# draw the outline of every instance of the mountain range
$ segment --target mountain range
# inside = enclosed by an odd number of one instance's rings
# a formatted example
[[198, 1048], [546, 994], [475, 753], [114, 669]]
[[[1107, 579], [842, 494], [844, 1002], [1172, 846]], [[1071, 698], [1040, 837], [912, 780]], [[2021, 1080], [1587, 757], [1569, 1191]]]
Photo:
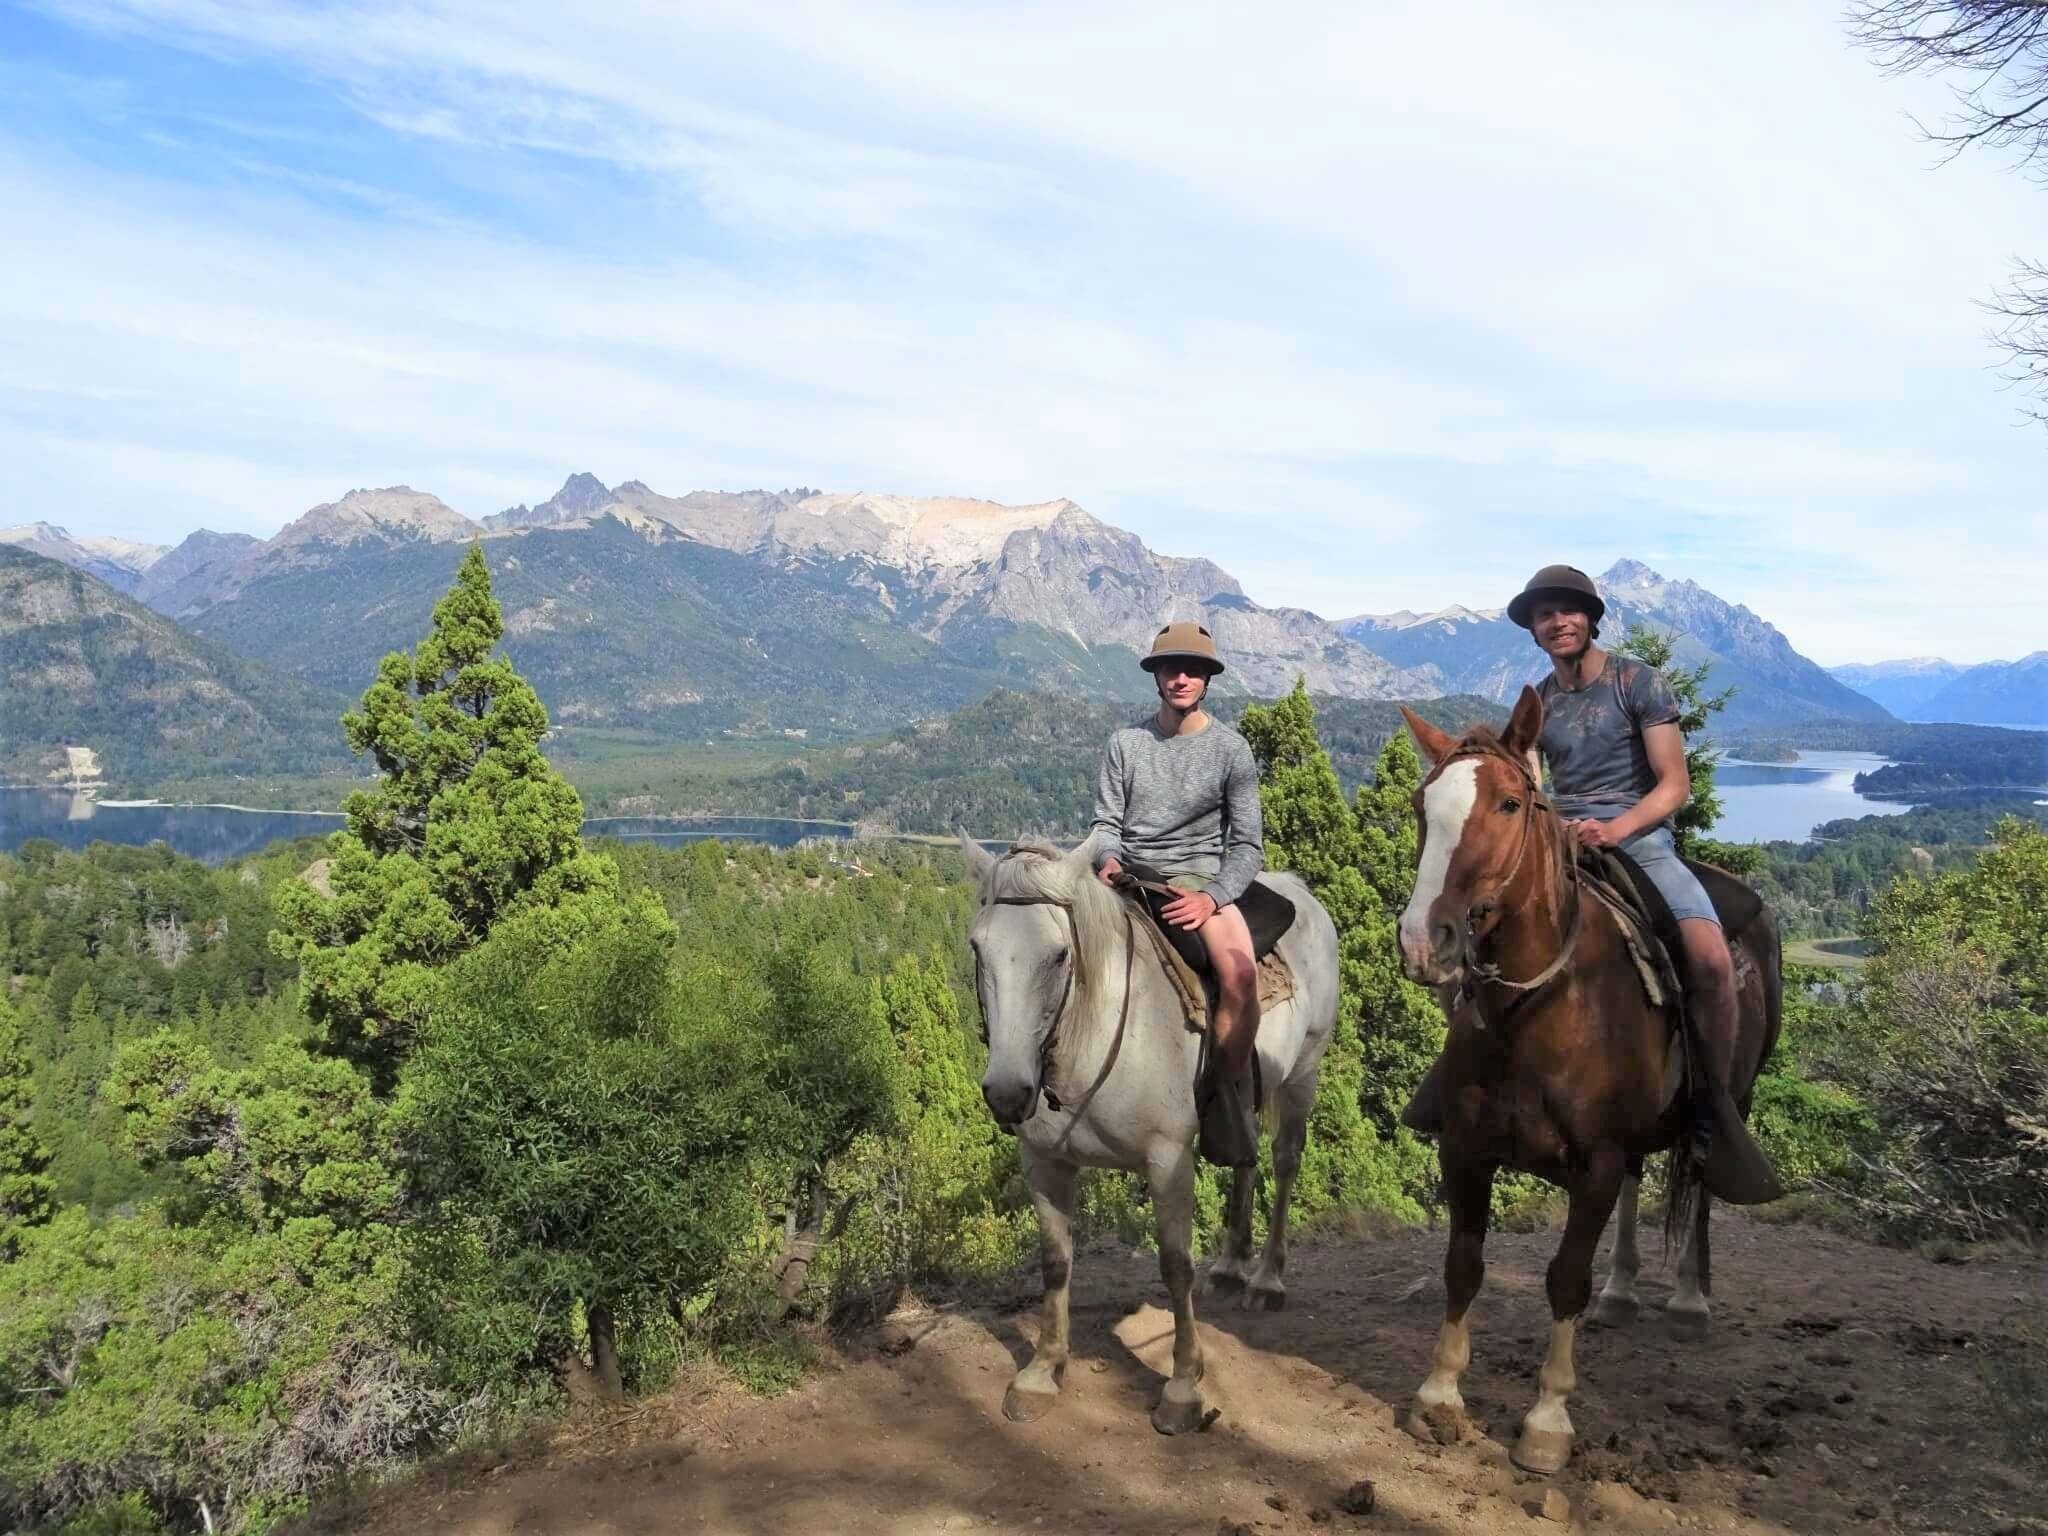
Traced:
[[1902, 720], [2048, 727], [2048, 649], [2018, 659], [1966, 666], [1938, 658], [1918, 657], [1885, 662], [1842, 665], [1829, 669], [1837, 679], [1881, 704]]
[[[1672, 637], [1674, 662], [1688, 667], [1708, 664], [1707, 690], [1735, 689], [1728, 706], [1716, 721], [1721, 729], [1742, 729], [1818, 720], [1886, 720], [1889, 711], [1797, 652], [1777, 628], [1744, 606], [1731, 604], [1689, 580], [1670, 580], [1639, 561], [1624, 559], [1595, 579], [1607, 607], [1600, 638], [1607, 645], [1646, 625]], [[1416, 671], [1429, 681], [1431, 693], [1471, 693], [1505, 703], [1548, 671], [1549, 663], [1526, 632], [1506, 618], [1505, 610], [1452, 607], [1428, 613], [1401, 612], [1342, 620], [1339, 628], [1396, 664]]]
[[[1545, 665], [1526, 635], [1497, 611], [1462, 608], [1363, 616], [1335, 624], [1302, 609], [1259, 605], [1215, 562], [1161, 554], [1066, 499], [1016, 506], [971, 499], [791, 490], [663, 494], [636, 480], [613, 486], [576, 473], [552, 497], [476, 520], [409, 486], [354, 490], [304, 513], [267, 540], [200, 530], [173, 548], [75, 537], [46, 523], [6, 531], [0, 539], [63, 561], [178, 625], [160, 633], [211, 642], [204, 655], [235, 657], [253, 688], [266, 668], [286, 674], [302, 698], [353, 699], [385, 652], [418, 639], [467, 544], [483, 540], [507, 623], [505, 646], [562, 727], [674, 739], [781, 735], [854, 740], [957, 709], [1001, 687], [1128, 703], [1150, 697], [1135, 660], [1165, 621], [1195, 617], [1209, 627], [1230, 664], [1218, 695], [1274, 697], [1302, 676], [1319, 696], [1409, 700], [1467, 693], [1503, 704]], [[1771, 623], [1697, 586], [1622, 560], [1599, 579], [1610, 606], [1607, 639], [1644, 624], [1672, 634], [1680, 663], [1710, 663], [1709, 688], [1735, 687], [1726, 725], [1889, 720], [1885, 708], [1798, 654]]]
[[[861, 733], [960, 705], [1003, 683], [1126, 699], [1146, 696], [1133, 656], [1171, 618], [1203, 618], [1233, 662], [1222, 691], [1271, 696], [1304, 675], [1315, 690], [1349, 697], [1421, 697], [1438, 690], [1303, 610], [1259, 606], [1214, 562], [1161, 555], [1065, 499], [1017, 507], [970, 499], [792, 491], [698, 492], [671, 498], [635, 480], [613, 487], [579, 473], [548, 500], [473, 522], [431, 495], [402, 486], [352, 492], [308, 511], [267, 541], [203, 531], [122, 573], [120, 585], [192, 630], [320, 688], [359, 688], [382, 653], [420, 633], [466, 542], [484, 538], [508, 621], [507, 647], [563, 723], [676, 731]], [[108, 557], [73, 539], [63, 547], [75, 565]]]

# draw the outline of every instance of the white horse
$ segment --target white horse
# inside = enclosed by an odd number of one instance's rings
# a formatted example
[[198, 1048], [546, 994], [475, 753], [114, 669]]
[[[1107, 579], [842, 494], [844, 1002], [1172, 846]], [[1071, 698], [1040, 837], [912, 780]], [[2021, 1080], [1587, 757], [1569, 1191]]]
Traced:
[[[1041, 1228], [1044, 1299], [1037, 1348], [1005, 1393], [1004, 1413], [1015, 1422], [1036, 1419], [1055, 1405], [1068, 1359], [1072, 1218], [1079, 1171], [1085, 1167], [1143, 1171], [1150, 1185], [1161, 1263], [1175, 1318], [1174, 1370], [1151, 1417], [1156, 1430], [1175, 1435], [1201, 1426], [1203, 1361], [1193, 1314], [1192, 1220], [1197, 1116], [1193, 1098], [1201, 1038], [1186, 1028], [1181, 1001], [1136, 913], [1093, 873], [1094, 839], [1067, 854], [1047, 845], [1018, 845], [1000, 858], [961, 837], [981, 898], [970, 936], [989, 1055], [982, 1093], [999, 1124], [1016, 1134]], [[1257, 1037], [1265, 1107], [1272, 1111], [1275, 1190], [1267, 1242], [1256, 1269], [1252, 1269], [1251, 1217], [1256, 1168], [1237, 1171], [1230, 1196], [1226, 1248], [1208, 1274], [1211, 1294], [1241, 1295], [1244, 1305], [1282, 1306], [1288, 1203], [1301, 1158], [1321, 1060], [1334, 1026], [1338, 1000], [1338, 940], [1333, 922], [1298, 876], [1276, 873], [1261, 877], [1293, 902], [1299, 915], [1278, 946], [1293, 970], [1295, 994], [1262, 1018]]]

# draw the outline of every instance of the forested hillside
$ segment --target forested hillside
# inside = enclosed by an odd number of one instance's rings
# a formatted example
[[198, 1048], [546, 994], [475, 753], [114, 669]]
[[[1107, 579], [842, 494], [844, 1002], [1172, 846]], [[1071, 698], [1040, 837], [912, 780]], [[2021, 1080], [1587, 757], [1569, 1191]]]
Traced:
[[[667, 812], [771, 815], [858, 822], [875, 831], [945, 834], [959, 826], [989, 836], [1040, 835], [1078, 837], [1091, 815], [1100, 754], [1111, 732], [1145, 717], [1154, 705], [1001, 690], [950, 714], [904, 726], [878, 739], [801, 754], [765, 770], [742, 772], [665, 772], [656, 758], [582, 760], [569, 767], [595, 813], [644, 814]], [[1319, 732], [1347, 793], [1370, 779], [1379, 750], [1402, 729], [1398, 705], [1390, 702], [1317, 697]], [[1447, 728], [1500, 723], [1507, 711], [1485, 699], [1463, 696], [1413, 702], [1418, 713]], [[1217, 717], [1235, 724], [1249, 708], [1242, 698], [1217, 700]]]
[[0, 782], [42, 783], [67, 775], [66, 746], [88, 747], [108, 782], [133, 786], [147, 776], [258, 771], [315, 773], [336, 768], [346, 760], [332, 726], [341, 701], [186, 632], [90, 575], [12, 545], [0, 544]]

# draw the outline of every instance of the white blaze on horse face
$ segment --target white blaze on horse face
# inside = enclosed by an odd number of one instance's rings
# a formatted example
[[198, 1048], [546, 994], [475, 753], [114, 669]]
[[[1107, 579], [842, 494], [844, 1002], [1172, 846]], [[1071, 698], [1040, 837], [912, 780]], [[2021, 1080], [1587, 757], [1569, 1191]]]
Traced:
[[1430, 961], [1429, 914], [1444, 890], [1449, 869], [1476, 801], [1480, 763], [1475, 758], [1451, 762], [1423, 791], [1424, 840], [1415, 886], [1399, 925], [1400, 946], [1413, 971], [1425, 974]]

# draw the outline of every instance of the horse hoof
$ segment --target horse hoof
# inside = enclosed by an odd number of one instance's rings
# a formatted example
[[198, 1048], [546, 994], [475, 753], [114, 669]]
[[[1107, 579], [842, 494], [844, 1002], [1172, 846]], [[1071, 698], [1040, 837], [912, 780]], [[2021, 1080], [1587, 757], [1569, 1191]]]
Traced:
[[1701, 1342], [1709, 1338], [1711, 1331], [1711, 1315], [1706, 1310], [1668, 1309], [1666, 1314], [1671, 1331], [1681, 1339], [1692, 1342]]
[[1465, 1436], [1466, 1420], [1461, 1407], [1447, 1403], [1426, 1405], [1417, 1400], [1403, 1426], [1409, 1434], [1424, 1443], [1448, 1445], [1457, 1443]]
[[1510, 1458], [1516, 1467], [1535, 1474], [1549, 1476], [1563, 1470], [1570, 1459], [1573, 1435], [1563, 1431], [1524, 1429]]
[[1275, 1312], [1283, 1310], [1286, 1302], [1285, 1288], [1254, 1287], [1247, 1288], [1243, 1303], [1246, 1310], [1261, 1310]]
[[1247, 1289], [1245, 1276], [1234, 1272], [1212, 1269], [1206, 1278], [1205, 1287], [1208, 1297], [1226, 1299], [1240, 1296]]
[[1640, 1303], [1636, 1298], [1620, 1295], [1603, 1294], [1598, 1300], [1592, 1319], [1598, 1325], [1610, 1327], [1626, 1327], [1636, 1323], [1640, 1313]]
[[1003, 1407], [1005, 1417], [1012, 1422], [1029, 1423], [1041, 1418], [1055, 1406], [1060, 1395], [1057, 1390], [1028, 1389], [1013, 1382], [1006, 1392]]
[[1151, 1418], [1152, 1425], [1160, 1434], [1170, 1436], [1184, 1434], [1201, 1429], [1205, 1422], [1204, 1405], [1199, 1389], [1193, 1381], [1168, 1380]]

